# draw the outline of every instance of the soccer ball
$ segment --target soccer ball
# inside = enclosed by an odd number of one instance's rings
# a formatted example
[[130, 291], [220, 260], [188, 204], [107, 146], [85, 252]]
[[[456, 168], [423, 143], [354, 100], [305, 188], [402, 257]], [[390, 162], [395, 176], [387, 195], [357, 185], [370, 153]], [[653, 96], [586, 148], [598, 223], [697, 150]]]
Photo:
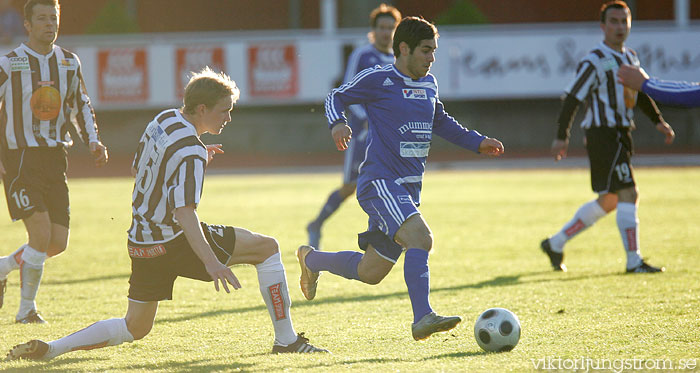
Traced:
[[476, 340], [480, 347], [486, 351], [493, 352], [499, 352], [510, 351], [516, 346], [519, 341], [521, 333], [521, 328], [519, 320], [515, 314], [508, 310], [503, 308], [490, 308], [482, 313], [477, 320], [474, 327], [474, 333]]

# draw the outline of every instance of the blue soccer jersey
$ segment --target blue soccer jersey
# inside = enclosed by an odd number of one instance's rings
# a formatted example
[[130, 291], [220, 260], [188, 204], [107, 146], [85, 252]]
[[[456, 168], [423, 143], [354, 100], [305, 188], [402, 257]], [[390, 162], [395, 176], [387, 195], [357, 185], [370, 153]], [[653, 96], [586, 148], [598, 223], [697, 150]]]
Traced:
[[657, 101], [666, 104], [687, 107], [700, 107], [700, 83], [696, 83], [681, 81], [670, 81], [660, 80], [652, 77], [644, 82], [642, 86], [642, 91]]
[[[364, 161], [360, 167], [360, 175], [358, 181], [358, 192], [376, 179], [384, 179], [397, 184], [415, 183], [419, 192], [433, 133], [457, 145], [476, 152], [485, 136], [461, 126], [456, 120], [445, 112], [443, 105], [439, 99], [437, 81], [432, 74], [414, 80], [398, 71], [394, 65], [364, 69], [349, 82], [331, 91], [325, 102], [326, 115], [331, 128], [338, 123], [347, 123], [346, 117], [343, 112], [344, 108], [353, 104], [362, 104], [366, 110], [369, 126], [368, 147]], [[416, 203], [420, 195], [415, 195]]]

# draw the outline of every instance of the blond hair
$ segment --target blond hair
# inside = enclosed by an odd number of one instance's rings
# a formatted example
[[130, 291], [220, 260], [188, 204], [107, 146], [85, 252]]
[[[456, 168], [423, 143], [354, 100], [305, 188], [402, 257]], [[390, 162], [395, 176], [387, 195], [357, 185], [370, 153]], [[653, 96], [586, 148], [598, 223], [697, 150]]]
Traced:
[[182, 112], [189, 114], [194, 114], [195, 110], [198, 105], [203, 104], [210, 109], [214, 107], [221, 99], [228, 96], [232, 97], [234, 103], [239, 99], [240, 91], [233, 80], [223, 72], [216, 73], [208, 66], [198, 72], [193, 72], [191, 77], [185, 88], [183, 102]]

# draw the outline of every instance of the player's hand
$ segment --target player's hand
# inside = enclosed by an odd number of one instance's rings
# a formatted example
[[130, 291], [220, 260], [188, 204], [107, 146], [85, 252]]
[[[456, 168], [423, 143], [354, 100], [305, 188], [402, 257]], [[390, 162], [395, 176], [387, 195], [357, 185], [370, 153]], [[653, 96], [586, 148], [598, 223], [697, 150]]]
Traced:
[[108, 154], [107, 149], [102, 143], [98, 141], [98, 142], [89, 142], [89, 148], [95, 161], [96, 167], [102, 167], [107, 163], [108, 159]]
[[222, 148], [222, 144], [212, 144], [210, 145], [206, 145], [207, 153], [207, 164], [211, 162], [213, 159], [215, 154], [223, 154], [224, 152]]
[[555, 139], [552, 143], [551, 148], [551, 153], [554, 157], [555, 161], [559, 161], [567, 156], [568, 147], [569, 143], [568, 139], [566, 140]]
[[625, 64], [619, 67], [617, 74], [618, 82], [629, 88], [633, 89], [637, 91], [641, 91], [642, 86], [645, 81], [649, 79], [648, 75], [642, 68], [638, 66], [634, 66]]
[[673, 130], [669, 124], [664, 121], [657, 123], [656, 127], [657, 131], [658, 131], [665, 135], [665, 144], [669, 145], [673, 143], [675, 136], [675, 134]]
[[350, 127], [346, 124], [336, 124], [332, 129], [331, 134], [333, 138], [334, 142], [336, 146], [339, 151], [343, 151], [347, 149], [349, 142], [352, 137], [352, 131]]
[[479, 152], [490, 156], [499, 156], [504, 153], [504, 147], [502, 143], [498, 140], [493, 138], [485, 137], [487, 138], [483, 139], [479, 146]]
[[223, 264], [217, 261], [213, 261], [213, 262], [205, 265], [206, 270], [209, 274], [214, 282], [216, 292], [220, 291], [219, 282], [220, 282], [226, 292], [231, 293], [227, 284], [231, 284], [234, 290], [241, 288], [240, 282], [237, 278], [233, 273], [232, 270]]

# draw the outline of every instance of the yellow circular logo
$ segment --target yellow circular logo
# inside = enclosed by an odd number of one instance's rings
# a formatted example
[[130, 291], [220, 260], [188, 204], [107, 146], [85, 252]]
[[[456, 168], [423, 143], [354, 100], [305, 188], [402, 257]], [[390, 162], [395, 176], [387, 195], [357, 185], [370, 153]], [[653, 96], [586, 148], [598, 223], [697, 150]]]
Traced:
[[30, 105], [34, 116], [40, 120], [52, 120], [56, 118], [60, 111], [61, 100], [59, 91], [55, 88], [51, 86], [43, 86], [34, 91], [30, 100]]

